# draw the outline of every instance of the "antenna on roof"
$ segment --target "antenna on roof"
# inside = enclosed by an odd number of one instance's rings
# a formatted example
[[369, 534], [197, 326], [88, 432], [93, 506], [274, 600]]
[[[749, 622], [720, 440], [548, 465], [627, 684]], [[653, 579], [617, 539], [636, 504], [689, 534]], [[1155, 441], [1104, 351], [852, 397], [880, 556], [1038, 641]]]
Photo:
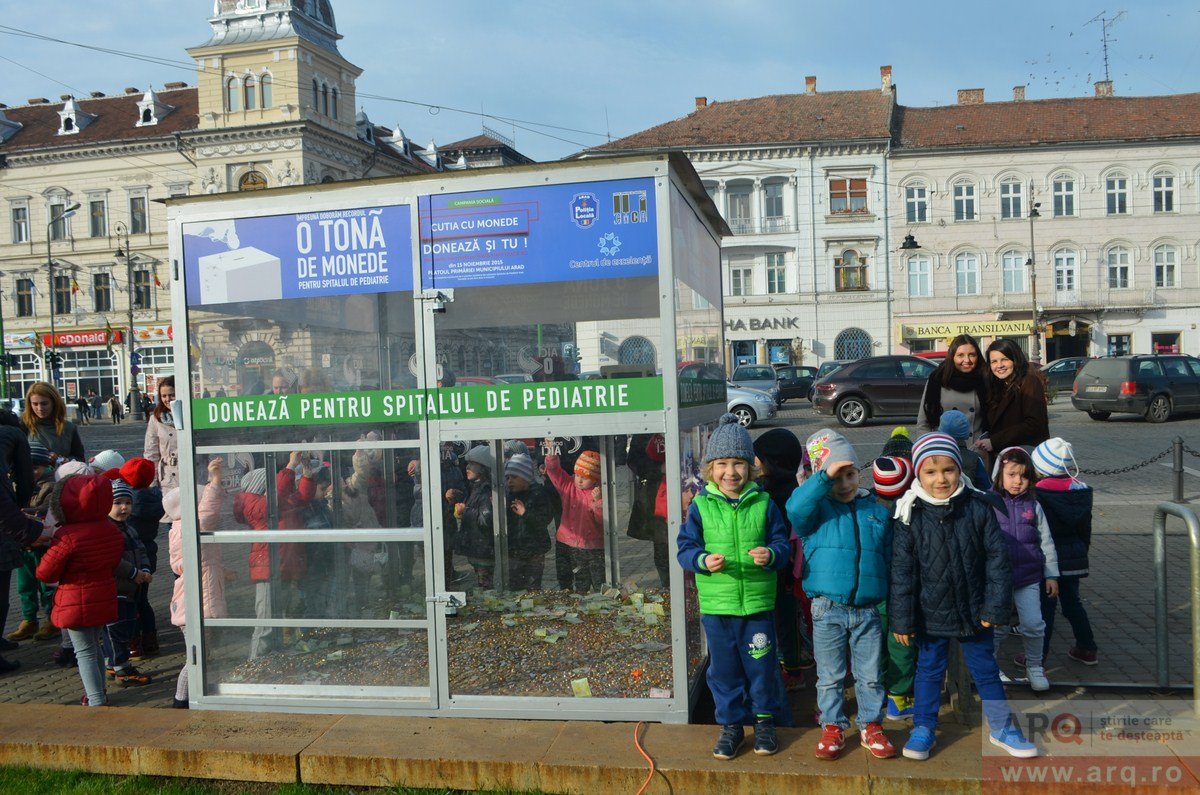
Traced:
[[1121, 18], [1127, 13], [1123, 9], [1110, 19], [1106, 17], [1106, 11], [1101, 12], [1084, 26], [1100, 21], [1102, 32], [1102, 48], [1105, 80], [1110, 81], [1109, 54], [1109, 47], [1110, 41], [1115, 41], [1110, 38], [1109, 32], [1111, 27]]

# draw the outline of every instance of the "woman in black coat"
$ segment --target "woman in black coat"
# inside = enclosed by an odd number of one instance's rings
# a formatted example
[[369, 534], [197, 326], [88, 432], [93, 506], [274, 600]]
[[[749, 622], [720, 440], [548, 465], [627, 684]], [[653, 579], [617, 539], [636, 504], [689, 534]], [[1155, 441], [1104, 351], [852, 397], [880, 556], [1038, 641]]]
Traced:
[[1002, 338], [993, 341], [987, 350], [988, 370], [988, 393], [987, 412], [988, 436], [977, 443], [979, 449], [993, 455], [1010, 446], [1036, 446], [1049, 438], [1047, 401], [1044, 380], [1040, 373], [1031, 369], [1023, 351], [1010, 339]]

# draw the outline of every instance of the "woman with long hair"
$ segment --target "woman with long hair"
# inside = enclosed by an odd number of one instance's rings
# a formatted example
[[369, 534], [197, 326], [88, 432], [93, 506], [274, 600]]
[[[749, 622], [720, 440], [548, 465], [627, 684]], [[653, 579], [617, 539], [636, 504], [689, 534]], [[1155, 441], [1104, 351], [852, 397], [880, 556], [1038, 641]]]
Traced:
[[83, 443], [74, 424], [66, 419], [66, 404], [58, 391], [53, 385], [43, 382], [35, 382], [27, 391], [21, 422], [30, 442], [39, 442], [49, 451], [52, 462], [56, 464], [69, 459], [86, 462], [86, 455]]
[[988, 383], [987, 421], [990, 435], [977, 443], [979, 448], [989, 453], [998, 452], [1012, 446], [1035, 446], [1049, 439], [1047, 398], [1044, 378], [1038, 371], [1031, 369], [1024, 353], [1016, 343], [1006, 337], [993, 340], [987, 349]]
[[177, 437], [170, 405], [176, 399], [174, 376], [167, 376], [158, 382], [154, 404], [148, 420], [144, 443], [144, 457], [155, 463], [156, 471], [155, 481], [163, 492], [179, 486], [178, 469]]
[[955, 409], [964, 413], [971, 421], [971, 432], [970, 443], [974, 443], [987, 429], [986, 411], [987, 401], [987, 387], [979, 344], [974, 337], [968, 334], [961, 334], [951, 340], [944, 360], [930, 375], [923, 394], [917, 423], [927, 430], [938, 431], [942, 413]]

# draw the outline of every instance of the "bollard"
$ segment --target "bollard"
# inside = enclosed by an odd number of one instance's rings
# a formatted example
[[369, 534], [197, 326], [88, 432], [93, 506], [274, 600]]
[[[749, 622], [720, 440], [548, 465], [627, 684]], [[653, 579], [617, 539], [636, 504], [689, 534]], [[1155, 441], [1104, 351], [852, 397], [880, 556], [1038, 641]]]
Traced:
[[1187, 527], [1190, 546], [1190, 581], [1193, 658], [1193, 709], [1196, 716], [1200, 719], [1200, 652], [1200, 591], [1200, 520], [1191, 508], [1168, 502], [1161, 502], [1156, 508], [1153, 520], [1155, 576], [1156, 582], [1155, 605], [1157, 683], [1160, 689], [1169, 689], [1169, 646], [1167, 628], [1167, 596], [1165, 538], [1166, 518], [1168, 514], [1182, 519]]
[[1177, 436], [1173, 442], [1173, 458], [1174, 488], [1173, 501], [1180, 504], [1185, 502], [1184, 495], [1183, 477], [1184, 473], [1183, 458], [1183, 449], [1184, 443], [1181, 437]]

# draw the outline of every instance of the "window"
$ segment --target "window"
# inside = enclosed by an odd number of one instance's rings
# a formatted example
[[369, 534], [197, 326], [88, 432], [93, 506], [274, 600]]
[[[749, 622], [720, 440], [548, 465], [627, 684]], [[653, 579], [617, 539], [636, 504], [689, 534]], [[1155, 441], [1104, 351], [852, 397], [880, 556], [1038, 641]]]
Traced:
[[974, 295], [979, 293], [979, 262], [977, 256], [972, 253], [959, 253], [955, 259], [956, 287], [956, 295]]
[[11, 207], [11, 229], [12, 243], [22, 243], [29, 242], [30, 238], [29, 217], [28, 207], [24, 206]]
[[1056, 292], [1074, 292], [1077, 288], [1077, 255], [1075, 251], [1070, 249], [1060, 249], [1054, 253], [1055, 287]]
[[60, 201], [49, 204], [49, 216], [48, 220], [54, 219], [50, 225], [50, 240], [59, 241], [66, 239], [67, 233], [67, 223], [68, 219], [64, 217], [66, 205]]
[[[1151, 351], [1156, 354], [1175, 354], [1180, 353], [1180, 334], [1176, 332], [1151, 333]], [[1158, 364], [1152, 361], [1142, 363]]]
[[93, 274], [93, 281], [94, 311], [99, 312], [107, 312], [112, 310], [112, 288], [111, 277], [107, 273]]
[[1052, 184], [1053, 210], [1054, 217], [1075, 216], [1075, 184], [1073, 178], [1063, 175], [1055, 178]]
[[835, 339], [835, 349], [834, 358], [841, 360], [855, 360], [865, 358], [871, 355], [873, 346], [872, 337], [862, 328], [850, 327], [839, 333]]
[[766, 255], [767, 269], [767, 293], [772, 294], [781, 294], [786, 292], [786, 269], [783, 253], [770, 253]]
[[976, 219], [975, 184], [968, 182], [959, 182], [954, 185], [954, 221], [971, 221]]
[[16, 281], [16, 313], [18, 317], [32, 317], [34, 313], [34, 308], [33, 295], [34, 287], [33, 280], [29, 278], [18, 278]]
[[765, 183], [763, 190], [764, 210], [764, 231], [781, 230], [785, 229], [787, 225], [784, 215], [784, 185], [780, 182]]
[[54, 276], [53, 291], [53, 298], [54, 312], [57, 314], [70, 314], [72, 306], [72, 277], [69, 275], [61, 275], [57, 274]]
[[226, 81], [225, 97], [226, 99], [226, 110], [229, 112], [235, 112], [240, 110], [240, 105], [241, 85], [237, 78], [231, 77]]
[[1015, 250], [1007, 250], [1002, 256], [1002, 285], [1004, 293], [1020, 293], [1026, 290], [1025, 284], [1026, 258], [1023, 254]]
[[1006, 219], [1017, 219], [1023, 217], [1022, 205], [1023, 185], [1016, 180], [1011, 179], [1000, 182], [1001, 218]]
[[908, 259], [907, 267], [908, 273], [908, 292], [910, 297], [929, 297], [931, 293], [930, 272], [930, 261], [928, 257], [916, 256]]
[[867, 191], [865, 178], [855, 179], [838, 178], [829, 181], [830, 198], [830, 212], [834, 214], [861, 213], [867, 212]]
[[1125, 289], [1129, 287], [1130, 257], [1128, 249], [1118, 246], [1109, 249], [1106, 255], [1108, 279], [1108, 288], [1113, 289]]
[[1107, 335], [1107, 356], [1119, 356], [1128, 355], [1131, 351], [1131, 335], [1124, 334], [1118, 335]]
[[106, 202], [102, 199], [97, 200], [91, 200], [89, 203], [89, 228], [91, 237], [105, 237], [107, 234], [107, 219]]
[[339, 116], [339, 112], [338, 108], [339, 102], [339, 92], [335, 87], [332, 91], [331, 105], [332, 113], [332, 117], [336, 120]]
[[1128, 210], [1128, 179], [1125, 175], [1115, 174], [1107, 178], [1105, 183], [1106, 203], [1106, 211], [1108, 215], [1126, 214]]
[[323, 114], [327, 116], [330, 114], [329, 99], [329, 88], [327, 84], [323, 84], [321, 89], [323, 104]]
[[265, 74], [260, 78], [261, 106], [264, 110], [272, 107], [273, 103], [273, 82], [270, 74]]
[[252, 170], [243, 175], [239, 180], [238, 185], [239, 191], [247, 191], [262, 190], [268, 188], [268, 183], [265, 175], [258, 171]]
[[928, 362], [909, 359], [901, 359], [899, 363], [901, 375], [907, 378], [928, 378], [934, 370], [936, 366]]
[[866, 259], [853, 250], [846, 250], [835, 261], [836, 291], [856, 291], [870, 289], [867, 282]]
[[1165, 213], [1174, 212], [1174, 177], [1168, 174], [1160, 173], [1154, 175], [1152, 179], [1153, 203], [1153, 212], [1158, 213]]
[[751, 294], [751, 286], [752, 270], [749, 268], [731, 267], [730, 292], [730, 296], [745, 296]]
[[130, 214], [129, 234], [145, 234], [148, 230], [147, 205], [147, 200], [145, 196], [131, 196], [129, 200]]
[[730, 188], [727, 195], [729, 214], [728, 222], [732, 231], [736, 234], [744, 234], [752, 231], [753, 226], [751, 218], [751, 195], [748, 187]]
[[245, 110], [249, 111], [257, 109], [258, 95], [257, 85], [253, 76], [247, 76], [244, 81], [243, 88]]
[[320, 107], [319, 102], [319, 97], [320, 93], [319, 88], [318, 81], [314, 78], [312, 82], [312, 104], [314, 111], [319, 111]]
[[928, 209], [927, 188], [924, 184], [905, 187], [906, 219], [907, 223], [923, 223], [928, 222]]
[[152, 282], [151, 277], [151, 272], [146, 269], [138, 269], [133, 271], [133, 300], [135, 309], [148, 309], [152, 308], [151, 286]]
[[1176, 251], [1173, 246], [1164, 244], [1156, 247], [1154, 253], [1155, 286], [1159, 288], [1172, 288], [1177, 286], [1176, 277]]

